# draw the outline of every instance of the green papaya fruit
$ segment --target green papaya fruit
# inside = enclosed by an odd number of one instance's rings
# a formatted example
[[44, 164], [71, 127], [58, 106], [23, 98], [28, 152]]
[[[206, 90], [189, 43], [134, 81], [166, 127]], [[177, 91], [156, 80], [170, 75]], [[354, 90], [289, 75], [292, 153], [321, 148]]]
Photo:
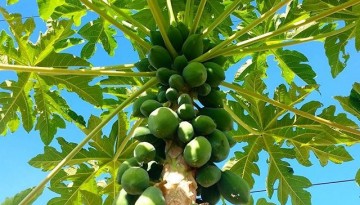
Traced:
[[171, 25], [170, 25], [167, 32], [168, 37], [172, 45], [176, 51], [181, 51], [182, 46], [184, 42], [184, 40], [180, 31], [178, 28]]
[[189, 166], [198, 168], [206, 164], [209, 160], [211, 156], [211, 145], [209, 141], [204, 137], [202, 136], [197, 136], [189, 142], [186, 145], [183, 152], [183, 156], [185, 161]]
[[245, 204], [249, 202], [250, 198], [250, 189], [248, 184], [243, 178], [229, 170], [227, 170], [222, 172], [221, 177], [221, 178], [217, 184], [220, 194], [228, 201], [233, 204]]
[[183, 92], [188, 90], [188, 89], [183, 77], [181, 75], [177, 74], [174, 74], [170, 76], [169, 81], [169, 86], [172, 88], [176, 89], [178, 91]]
[[200, 115], [198, 116], [192, 120], [191, 124], [192, 124], [195, 131], [198, 135], [208, 135], [212, 133], [216, 128], [216, 125], [214, 121], [211, 117], [204, 115]]
[[193, 103], [192, 99], [190, 95], [186, 93], [184, 93], [180, 95], [177, 100], [178, 105], [187, 104], [193, 104]]
[[194, 59], [198, 57], [203, 54], [203, 42], [201, 34], [192, 34], [188, 36], [184, 43], [182, 47], [182, 51], [183, 53], [189, 61]]
[[214, 162], [220, 162], [226, 159], [229, 154], [230, 150], [230, 148], [229, 143], [225, 134], [221, 131], [217, 129], [215, 129], [215, 131], [209, 135], [207, 137], [211, 145], [212, 149], [211, 160]]
[[150, 180], [154, 181], [158, 181], [160, 179], [163, 169], [163, 165], [159, 163], [156, 162], [156, 161], [152, 161], [148, 163], [148, 166], [147, 171], [149, 175], [150, 179]]
[[212, 43], [211, 42], [209, 39], [203, 39], [203, 53], [204, 53], [210, 49]]
[[178, 98], [179, 94], [179, 93], [176, 89], [172, 88], [168, 88], [166, 91], [166, 99], [171, 102], [176, 102]]
[[152, 112], [149, 116], [148, 119], [148, 126], [152, 134], [159, 138], [166, 139], [171, 139], [176, 132], [177, 129], [179, 124], [179, 119], [177, 115], [174, 111], [169, 108], [165, 107], [160, 107]]
[[177, 28], [180, 32], [182, 36], [182, 40], [183, 38], [184, 40], [188, 38], [189, 34], [189, 32], [190, 32], [188, 27], [182, 22], [178, 22], [176, 28], [177, 26]]
[[196, 91], [198, 96], [207, 96], [211, 91], [212, 90], [210, 85], [206, 83], [205, 83], [200, 86], [195, 88], [195, 92]]
[[206, 188], [214, 185], [220, 180], [221, 176], [221, 170], [215, 165], [206, 165], [197, 170], [196, 173], [195, 179], [197, 183]]
[[155, 159], [156, 152], [155, 148], [151, 143], [145, 142], [141, 142], [135, 147], [134, 152], [134, 156], [136, 160], [140, 163], [147, 163]]
[[226, 110], [222, 108], [208, 108], [204, 107], [199, 110], [199, 115], [205, 115], [211, 117], [214, 121], [216, 125], [217, 129], [221, 130], [222, 131], [227, 131], [232, 130], [233, 126], [233, 120], [229, 113]]
[[160, 139], [154, 136], [149, 129], [149, 128], [141, 126], [140, 126], [136, 128], [135, 128], [133, 136], [133, 138], [139, 141], [140, 142], [147, 142], [153, 144], [153, 145], [157, 143]]
[[159, 101], [161, 103], [165, 103], [167, 100], [166, 95], [166, 91], [159, 91], [157, 95], [157, 101]]
[[134, 101], [132, 109], [132, 115], [135, 117], [144, 117], [142, 113], [141, 112], [140, 108], [143, 102], [150, 99], [155, 100], [157, 99], [157, 96], [156, 95], [151, 93], [152, 94], [149, 94], [142, 96], [139, 97]]
[[158, 188], [154, 186], [150, 186], [142, 193], [136, 202], [135, 205], [165, 205], [165, 199], [161, 190]]
[[206, 62], [203, 64], [206, 68], [207, 72], [207, 78], [206, 82], [212, 87], [217, 87], [219, 86], [221, 82], [225, 80], [225, 72], [223, 68], [219, 65], [213, 62]]
[[140, 107], [140, 110], [143, 115], [143, 116], [147, 117], [149, 116], [151, 112], [160, 107], [162, 107], [162, 104], [156, 100], [149, 99], [149, 100], [144, 101]]
[[205, 188], [203, 188], [201, 195], [202, 200], [210, 205], [216, 205], [219, 201], [221, 197], [220, 193], [216, 184], [215, 185]]
[[183, 120], [187, 121], [188, 120], [192, 120], [194, 117], [195, 119], [196, 113], [194, 109], [194, 106], [191, 104], [183, 104], [179, 106], [177, 110], [178, 117]]
[[156, 76], [158, 80], [162, 85], [167, 85], [165, 86], [169, 85], [169, 79], [172, 75], [176, 74], [176, 71], [168, 69], [169, 68], [162, 67], [160, 68], [156, 71]]
[[125, 171], [131, 167], [138, 167], [140, 166], [136, 159], [134, 157], [129, 159], [128, 159], [121, 163], [118, 169], [117, 176], [116, 180], [118, 184], [121, 184], [121, 179]]
[[213, 89], [207, 94], [209, 95], [203, 96], [200, 95], [199, 94], [198, 99], [200, 102], [204, 107], [215, 108], [223, 108], [223, 98], [224, 100], [223, 94], [222, 92], [214, 89]]
[[131, 167], [125, 171], [121, 179], [121, 184], [123, 189], [128, 193], [132, 195], [140, 195], [144, 190], [150, 186], [150, 181], [148, 173], [142, 168], [138, 167]]
[[124, 189], [121, 189], [119, 193], [115, 199], [113, 203], [113, 205], [134, 205], [136, 201], [139, 197], [138, 195], [131, 195], [127, 193]]
[[150, 62], [149, 64], [148, 58], [144, 58], [139, 61], [140, 62], [135, 63], [135, 67], [136, 67], [138, 71], [143, 72], [148, 72], [153, 71], [150, 68]]
[[180, 122], [177, 132], [178, 139], [182, 142], [184, 143], [188, 143], [189, 141], [193, 139], [194, 135], [194, 131], [193, 127], [190, 122], [185, 121], [181, 121], [183, 122]]
[[230, 148], [231, 148], [236, 145], [237, 142], [235, 141], [232, 135], [229, 134], [231, 133], [225, 132], [224, 133], [227, 138]]
[[158, 69], [162, 67], [171, 68], [172, 62], [172, 58], [170, 54], [164, 47], [158, 46], [153, 46], [150, 50], [148, 56], [149, 64], [157, 69]]
[[216, 57], [215, 57], [211, 59], [208, 60], [208, 62], [213, 62], [223, 67], [223, 65], [224, 67], [227, 60], [227, 58], [223, 56], [218, 56]]
[[182, 75], [186, 83], [191, 87], [196, 87], [200, 86], [206, 82], [207, 76], [207, 72], [205, 67], [202, 63], [196, 62], [191, 62], [185, 67], [182, 73]]
[[152, 45], [156, 46], [154, 45], [165, 47], [165, 44], [162, 36], [160, 32], [161, 31], [150, 31], [150, 40], [152, 44]]
[[182, 73], [183, 69], [188, 65], [188, 61], [184, 55], [180, 55], [176, 57], [175, 57], [173, 65], [173, 69], [176, 71], [180, 73]]

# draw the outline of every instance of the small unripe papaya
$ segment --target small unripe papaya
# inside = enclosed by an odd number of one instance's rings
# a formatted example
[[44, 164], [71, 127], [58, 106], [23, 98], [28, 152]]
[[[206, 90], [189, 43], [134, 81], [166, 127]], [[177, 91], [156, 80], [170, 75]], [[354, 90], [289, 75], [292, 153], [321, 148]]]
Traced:
[[189, 166], [198, 168], [202, 166], [208, 162], [211, 156], [211, 145], [209, 141], [204, 137], [202, 136], [198, 136], [193, 139], [185, 146], [183, 154], [185, 162], [189, 165]]
[[186, 83], [191, 87], [197, 87], [205, 83], [207, 78], [207, 73], [206, 69], [202, 63], [196, 62], [191, 62], [185, 67], [182, 73], [183, 76]]
[[149, 116], [148, 121], [148, 126], [152, 134], [159, 138], [166, 139], [171, 139], [176, 132], [177, 129], [179, 124], [179, 119], [177, 115], [174, 111], [169, 108], [165, 107], [160, 107], [152, 112]]
[[134, 195], [140, 195], [144, 190], [150, 186], [150, 181], [148, 173], [143, 169], [139, 167], [131, 167], [125, 171], [121, 179], [121, 184], [124, 190], [128, 193]]
[[217, 87], [219, 86], [221, 82], [225, 80], [225, 72], [223, 68], [219, 65], [213, 62], [206, 62], [203, 64], [206, 68], [207, 72], [207, 78], [206, 82], [212, 87]]
[[188, 120], [192, 120], [194, 117], [195, 119], [196, 113], [194, 109], [194, 106], [191, 104], [182, 104], [182, 106], [181, 104], [177, 110], [177, 113], [180, 119], [185, 120], [185, 121]]
[[221, 176], [221, 170], [215, 165], [208, 165], [202, 167], [196, 171], [196, 176], [195, 178], [197, 183], [206, 188], [214, 185], [220, 180]]
[[170, 54], [164, 47], [160, 46], [153, 46], [150, 50], [148, 56], [149, 61], [150, 65], [158, 69], [162, 67], [165, 67], [170, 68], [172, 64], [172, 58]]
[[217, 184], [220, 194], [228, 201], [233, 204], [245, 204], [249, 202], [250, 198], [250, 189], [248, 184], [243, 178], [229, 170], [225, 170], [227, 171], [222, 172], [221, 178], [219, 182]]
[[140, 108], [143, 102], [145, 102], [145, 101], [150, 99], [155, 100], [157, 99], [157, 96], [154, 94], [146, 94], [148, 95], [141, 96], [136, 99], [133, 104], [132, 110], [132, 115], [135, 117], [144, 117], [144, 116], [141, 112]]
[[208, 116], [212, 118], [216, 124], [217, 128], [218, 129], [222, 131], [227, 131], [232, 130], [233, 126], [233, 120], [229, 113], [224, 109], [222, 108], [205, 108], [207, 107], [199, 109], [199, 113], [200, 115], [204, 115]]
[[125, 171], [131, 167], [139, 167], [139, 164], [135, 158], [134, 157], [129, 159], [128, 159], [121, 163], [118, 170], [117, 175], [117, 176], [116, 180], [118, 184], [121, 184], [121, 179]]
[[198, 57], [203, 54], [203, 40], [201, 35], [199, 34], [193, 34], [189, 36], [188, 37], [185, 41], [182, 47], [182, 51], [188, 60], [192, 60]]
[[198, 98], [198, 99], [204, 107], [217, 108], [222, 108], [223, 106], [223, 101], [224, 97], [222, 96], [223, 94], [222, 92], [214, 89], [213, 89], [207, 94], [209, 95], [203, 96], [199, 95]]
[[177, 101], [178, 105], [187, 104], [193, 104], [193, 103], [192, 99], [190, 95], [186, 93], [184, 93], [179, 96]]
[[160, 32], [161, 31], [150, 31], [150, 40], [152, 44], [153, 45], [155, 46], [156, 45], [160, 46], [165, 47], [165, 44], [162, 36]]
[[203, 191], [201, 193], [201, 197], [204, 202], [209, 203], [209, 205], [216, 205], [220, 199], [221, 197], [220, 193], [216, 184], [215, 185], [205, 188], [203, 188]]
[[216, 125], [212, 118], [209, 117], [205, 115], [199, 115], [191, 122], [194, 128], [195, 132], [199, 135], [208, 135], [212, 133], [216, 128]]
[[168, 88], [166, 91], [166, 99], [171, 102], [176, 102], [178, 98], [179, 94], [178, 90], [177, 90], [173, 88]]
[[176, 89], [178, 91], [183, 92], [181, 91], [186, 91], [188, 89], [183, 77], [181, 75], [177, 74], [174, 74], [170, 76], [169, 81], [169, 86], [172, 88]]
[[115, 200], [114, 199], [113, 205], [131, 205], [135, 204], [136, 200], [140, 197], [137, 195], [131, 195], [127, 193], [124, 189], [121, 189], [121, 190]]
[[155, 147], [151, 144], [147, 142], [141, 142], [135, 147], [134, 152], [134, 156], [136, 160], [140, 163], [147, 163], [153, 160], [154, 160], [156, 153]]
[[149, 116], [151, 112], [160, 107], [162, 107], [162, 104], [156, 100], [149, 99], [149, 100], [144, 101], [140, 107], [140, 110], [143, 115], [143, 116], [147, 117]]
[[191, 124], [192, 123], [190, 123], [186, 121], [182, 121], [179, 125], [177, 132], [177, 135], [180, 141], [186, 143], [193, 139], [194, 135], [194, 130]]
[[154, 186], [150, 186], [142, 193], [136, 202], [135, 205], [165, 205], [165, 199], [160, 189]]
[[176, 57], [175, 57], [173, 65], [173, 69], [180, 73], [182, 73], [183, 69], [188, 65], [188, 61], [184, 55], [180, 55]]
[[162, 67], [160, 68], [156, 71], [156, 76], [159, 82], [163, 85], [169, 85], [169, 78], [174, 74], [176, 74], [176, 71], [168, 69], [169, 68]]
[[181, 51], [182, 46], [184, 42], [184, 40], [179, 29], [171, 25], [170, 25], [168, 30], [167, 33], [169, 39], [172, 45], [176, 51]]
[[220, 162], [226, 159], [229, 154], [230, 150], [230, 148], [229, 143], [225, 134], [221, 131], [217, 129], [215, 129], [215, 131], [209, 135], [207, 137], [211, 145], [212, 149], [211, 160], [214, 162]]

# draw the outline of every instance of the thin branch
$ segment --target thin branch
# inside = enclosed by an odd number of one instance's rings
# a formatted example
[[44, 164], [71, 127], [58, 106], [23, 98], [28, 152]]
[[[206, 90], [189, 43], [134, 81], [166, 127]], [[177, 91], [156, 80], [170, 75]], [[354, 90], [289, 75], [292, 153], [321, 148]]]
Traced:
[[251, 127], [249, 126], [236, 115], [231, 109], [228, 105], [224, 104], [224, 108], [231, 116], [236, 122], [250, 133], [254, 135], [259, 135], [262, 134]]
[[205, 7], [206, 3], [207, 0], [201, 0], [198, 7], [193, 23], [190, 30], [189, 34], [194, 34], [199, 24], [203, 11]]
[[168, 9], [168, 11], [170, 19], [170, 25], [171, 25], [176, 22], [176, 21], [172, 5], [171, 0], [166, 0], [167, 5]]
[[188, 28], [190, 26], [190, 22], [192, 18], [192, 11], [194, 3], [194, 0], [186, 0], [186, 2], [184, 14], [184, 20], [185, 26], [186, 24]]
[[103, 119], [101, 123], [92, 130], [74, 149], [61, 161], [59, 163], [39, 184], [39, 185], [32, 190], [20, 203], [19, 205], [28, 205], [31, 201], [43, 188], [62, 168], [64, 166], [82, 149], [82, 147], [86, 145], [103, 127], [107, 125], [108, 122], [122, 110], [126, 107], [137, 97], [142, 93], [146, 91], [149, 88], [153, 86], [157, 83], [157, 79], [156, 78], [152, 78], [147, 82], [138, 90], [131, 95], [130, 97], [125, 100], [114, 110], [107, 116]]
[[[295, 45], [304, 43], [305, 42], [313, 41], [322, 39], [342, 33], [351, 29], [355, 27], [357, 23], [352, 23], [340, 29], [310, 37], [296, 39], [287, 41], [287, 42], [276, 43], [275, 44], [273, 40], [266, 43], [270, 45], [263, 45], [259, 47], [253, 48], [248, 48], [240, 49], [244, 47], [244, 45], [240, 45], [230, 46], [219, 51], [215, 56], [223, 55], [226, 56], [242, 53], [251, 53], [273, 49], [281, 48], [283, 47]], [[268, 38], [278, 35], [278, 34], [273, 33], [270, 37], [269, 35]], [[255, 43], [257, 42], [253, 42], [251, 43]], [[278, 41], [277, 39], [275, 42]], [[247, 40], [248, 41], [252, 39]]]
[[220, 16], [217, 17], [208, 27], [203, 30], [202, 35], [205, 36], [212, 32], [214, 28], [215, 28], [220, 24], [228, 17], [231, 15], [231, 14], [237, 7], [241, 2], [243, 0], [234, 0], [232, 4], [227, 7], [226, 10], [223, 11]]
[[240, 86], [233, 84], [228, 83], [223, 81], [222, 85], [226, 87], [234, 90], [240, 94], [255, 98], [262, 101], [269, 103], [275, 106], [292, 112], [295, 114], [311, 120], [337, 129], [349, 133], [356, 135], [360, 138], [360, 132], [359, 130], [336, 123], [320, 117], [315, 116], [306, 112], [299, 110], [287, 105], [261, 95], [242, 88]]
[[158, 1], [151, 0], [147, 0], [148, 5], [150, 9], [156, 23], [162, 36], [166, 47], [170, 53], [173, 58], [174, 58], [177, 56], [177, 52], [176, 51], [172, 45], [167, 34], [167, 29], [169, 25], [165, 22], [160, 8], [157, 2]]
[[123, 141], [118, 148], [116, 152], [112, 161], [116, 161], [119, 157], [127, 144], [127, 143], [134, 133], [135, 129], [139, 126], [141, 125], [141, 123], [145, 120], [142, 118], [136, 121], [127, 135], [124, 139]]
[[127, 21], [136, 27], [141, 31], [148, 36], [150, 36], [150, 30], [145, 26], [141, 23], [136, 20], [129, 15], [127, 14], [123, 11], [115, 6], [110, 6], [105, 3], [106, 2], [100, 1], [107, 9], [111, 9], [120, 16], [121, 16]]
[[152, 46], [136, 34], [131, 31], [128, 29], [123, 25], [110, 16], [104, 11], [87, 0], [80, 0], [80, 1], [92, 10], [97, 13], [103, 18], [111, 23], [119, 29], [126, 35], [128, 36], [138, 44], [148, 51], [150, 50], [151, 47]]
[[152, 77], [156, 76], [156, 72], [130, 72], [118, 71], [95, 69], [83, 69], [75, 70], [63, 69], [47, 67], [40, 67], [28, 66], [16, 65], [0, 64], [0, 70], [6, 70], [20, 72], [32, 72], [45, 75], [45, 74], [58, 75], [84, 75], [91, 76], [106, 75], [111, 76], [132, 77]]
[[209, 55], [210, 56], [218, 51], [222, 48], [232, 43], [232, 41], [246, 33], [270, 17], [275, 13], [281, 8], [293, 0], [285, 0], [277, 4], [268, 11], [264, 13], [261, 17], [255, 20], [249, 24], [247, 26], [236, 32], [225, 40], [220, 43], [216, 46], [197, 58], [192, 61], [197, 61], [201, 62], [205, 60], [205, 59], [209, 59]]
[[[265, 39], [279, 35], [293, 29], [303, 26], [307, 24], [311, 24], [318, 21], [319, 20], [333, 14], [346, 8], [360, 3], [359, 0], [354, 0], [350, 1], [334, 7], [323, 12], [315, 16], [287, 25], [284, 26], [272, 32], [269, 32], [250, 39], [241, 42], [235, 45], [239, 48], [247, 46], [261, 41]], [[216, 55], [220, 55], [222, 54], [216, 53]], [[291, 45], [292, 42], [288, 44]], [[313, 39], [309, 39], [307, 40], [311, 40]]]

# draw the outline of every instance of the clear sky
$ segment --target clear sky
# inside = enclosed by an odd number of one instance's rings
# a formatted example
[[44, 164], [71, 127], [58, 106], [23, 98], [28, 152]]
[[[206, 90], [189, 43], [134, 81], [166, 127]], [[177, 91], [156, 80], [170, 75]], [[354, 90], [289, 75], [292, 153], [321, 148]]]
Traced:
[[[33, 132], [27, 133], [21, 129], [20, 130], [5, 137], [0, 137], [0, 161], [2, 169], [0, 171], [0, 203], [8, 196], [11, 196], [24, 189], [37, 185], [47, 174], [32, 167], [27, 163], [30, 159], [38, 154], [43, 152], [43, 145], [39, 137], [39, 132]], [[336, 79], [332, 79], [329, 66], [321, 43], [308, 43], [302, 46], [292, 47], [301, 51], [308, 57], [310, 64], [317, 71], [318, 75], [316, 79], [321, 86], [320, 93], [315, 93], [311, 95], [311, 99], [321, 101], [326, 106], [333, 104], [337, 105], [340, 111], [338, 104], [332, 97], [339, 95], [348, 95], [354, 81], [360, 82], [360, 54], [355, 52], [353, 42], [351, 42], [347, 48], [351, 55], [347, 68]], [[349, 148], [349, 151], [355, 159], [354, 161], [340, 165], [330, 163], [324, 168], [320, 166], [318, 161], [313, 157], [312, 161], [314, 165], [309, 168], [298, 166], [296, 162], [290, 161], [296, 174], [308, 177], [312, 183], [317, 183], [349, 179], [353, 179], [357, 170], [360, 168], [360, 145]], [[308, 189], [312, 196], [312, 201], [314, 205], [337, 205], [341, 204], [348, 205], [356, 205], [360, 204], [360, 188], [353, 182], [348, 182], [318, 186], [314, 186]], [[131, 63], [135, 62], [137, 58], [134, 54], [132, 49], [126, 39], [119, 33], [117, 39], [119, 44], [115, 57], [109, 57], [103, 52], [102, 48], [98, 47], [98, 52], [91, 60], [95, 66], [127, 63]], [[38, 15], [35, 0], [29, 1], [22, 1], [17, 5], [9, 7], [5, 6], [5, 1], [1, 1], [0, 6], [5, 7], [9, 11], [22, 13], [24, 17]], [[256, 183], [253, 191], [265, 189], [265, 179], [267, 171], [267, 167], [265, 163], [267, 157], [263, 152], [260, 158], [261, 177], [256, 177]], [[275, 63], [270, 63], [273, 59], [268, 59], [270, 64], [268, 82], [269, 88], [273, 89], [277, 85], [284, 81], [279, 78], [280, 73]], [[70, 126], [68, 130], [60, 130], [56, 136], [62, 136], [75, 142], [80, 141], [85, 136], [75, 128]], [[50, 199], [56, 195], [45, 189], [45, 193], [33, 204], [38, 205], [43, 205]], [[91, 107], [84, 103], [70, 102], [71, 106], [82, 113]], [[13, 73], [0, 71], [0, 83], [7, 79], [14, 79], [15, 75]], [[242, 61], [228, 70], [227, 76], [229, 76], [228, 81], [231, 81], [234, 73], [241, 65]], [[262, 192], [252, 194], [256, 198], [266, 197], [266, 192]], [[8, 25], [4, 22], [0, 20], [0, 30], [7, 29]], [[277, 204], [275, 193], [272, 201]], [[43, 24], [38, 29], [43, 29]], [[358, 123], [355, 118], [351, 118]], [[34, 19], [39, 22], [38, 18]], [[35, 33], [38, 35], [39, 30]]]

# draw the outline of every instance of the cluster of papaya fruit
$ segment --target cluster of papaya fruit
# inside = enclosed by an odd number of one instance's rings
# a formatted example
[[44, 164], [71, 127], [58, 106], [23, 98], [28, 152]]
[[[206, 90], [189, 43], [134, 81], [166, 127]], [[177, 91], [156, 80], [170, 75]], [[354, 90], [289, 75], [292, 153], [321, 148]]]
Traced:
[[[118, 171], [117, 182], [123, 186], [115, 205], [136, 204], [166, 204], [160, 189], [149, 184], [155, 184], [161, 180], [166, 144], [170, 141], [183, 149], [182, 155], [186, 164], [195, 170], [195, 179], [198, 186], [197, 193], [200, 198], [196, 200], [200, 203], [216, 204], [222, 196], [228, 201], [234, 204], [243, 204], [249, 201], [249, 186], [241, 177], [230, 171], [222, 171], [214, 164], [224, 160], [228, 157], [230, 150], [236, 143], [229, 133], [233, 128], [233, 121], [231, 116], [223, 107], [224, 94], [219, 87], [221, 83], [225, 78], [224, 66], [226, 59], [223, 55], [204, 62], [199, 62], [195, 59], [216, 45], [206, 39], [202, 39], [201, 34], [190, 34], [188, 29], [183, 23], [178, 23], [177, 26], [170, 26], [167, 34], [178, 55], [173, 58], [167, 49], [159, 31], [152, 31], [150, 39], [153, 45], [147, 57], [139, 61], [136, 65], [139, 71], [156, 71], [156, 76], [159, 82], [157, 93], [147, 93], [147, 95], [141, 96], [134, 101], [132, 114], [134, 117], [147, 118], [147, 125], [135, 128], [134, 137], [139, 143], [134, 150], [134, 157], [121, 164]], [[197, 105], [198, 101], [203, 106]]]

